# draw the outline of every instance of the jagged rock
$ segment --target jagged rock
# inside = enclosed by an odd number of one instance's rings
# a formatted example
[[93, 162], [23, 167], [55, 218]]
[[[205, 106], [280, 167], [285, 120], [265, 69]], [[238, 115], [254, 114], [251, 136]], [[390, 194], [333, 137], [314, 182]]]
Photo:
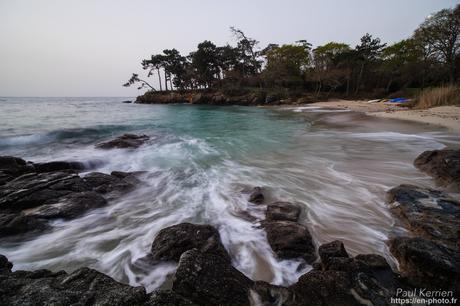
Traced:
[[149, 136], [145, 135], [125, 134], [123, 135], [118, 137], [114, 139], [107, 142], [100, 143], [96, 145], [96, 148], [103, 149], [126, 148], [137, 148], [141, 146], [143, 144], [150, 139]]
[[61, 197], [54, 203], [40, 206], [34, 209], [32, 209], [26, 212], [27, 215], [45, 219], [61, 218], [66, 219], [74, 218], [88, 211], [88, 210], [105, 206], [108, 202], [100, 194], [93, 191], [86, 192], [82, 192], [74, 193]]
[[0, 256], [0, 305], [87, 305], [141, 305], [147, 301], [148, 297], [143, 287], [133, 287], [119, 283], [104, 274], [88, 268], [81, 268], [70, 274], [63, 271], [54, 273], [47, 270], [39, 270], [31, 272], [25, 271], [19, 271], [11, 272], [11, 265], [4, 256]]
[[273, 250], [279, 258], [285, 259], [298, 258], [304, 258], [306, 262], [311, 263], [316, 259], [314, 244], [313, 246], [312, 238], [307, 228], [304, 226], [295, 222], [287, 221], [267, 221], [262, 223], [266, 233], [268, 242]]
[[210, 253], [200, 251], [196, 249], [192, 249], [182, 254], [173, 282], [172, 290], [176, 293], [181, 295], [200, 305], [242, 305], [250, 305], [249, 298], [250, 292], [253, 282], [236, 269], [232, 267], [229, 261], [221, 256]]
[[297, 222], [299, 218], [301, 211], [301, 206], [287, 202], [276, 202], [268, 205], [267, 206], [266, 216], [266, 220], [271, 221], [283, 221], [281, 220]]
[[154, 260], [169, 260], [178, 261], [182, 254], [187, 251], [195, 248], [201, 251], [216, 254], [230, 262], [230, 259], [228, 254], [221, 242], [219, 232], [213, 227], [209, 225], [200, 225], [188, 223], [182, 223], [162, 229], [155, 238], [152, 244], [151, 251]]
[[255, 204], [262, 204], [264, 201], [264, 196], [261, 187], [254, 187], [251, 193], [250, 193], [248, 201]]
[[458, 240], [460, 236], [460, 203], [452, 199], [446, 194], [440, 191], [427, 188], [423, 188], [411, 185], [401, 185], [392, 189], [387, 192], [387, 200], [391, 205], [391, 209], [396, 216], [408, 225], [415, 234], [425, 238], [443, 243], [458, 248]]
[[460, 149], [454, 150], [445, 149], [441, 150], [426, 151], [421, 154], [415, 159], [414, 164], [417, 168], [431, 176], [441, 185], [450, 187], [450, 191], [460, 192]]
[[22, 209], [36, 207], [41, 205], [54, 203], [56, 199], [74, 192], [90, 191], [90, 187], [76, 174], [71, 172], [58, 171], [60, 172], [38, 173], [32, 173], [23, 175], [15, 179], [0, 187], [0, 209], [20, 210]]
[[21, 212], [0, 212], [0, 237], [2, 237], [34, 231], [40, 231], [46, 229], [47, 227], [46, 223], [42, 221], [32, 217], [28, 216]]
[[321, 245], [318, 250], [318, 253], [321, 259], [321, 260], [324, 264], [328, 264], [329, 263], [329, 259], [338, 257], [341, 258], [349, 258], [349, 256], [342, 242], [338, 240], [336, 240], [329, 243]]
[[434, 242], [421, 238], [414, 238], [403, 237], [390, 240], [390, 250], [395, 257], [399, 261], [401, 271], [407, 276], [411, 283], [417, 286], [424, 286], [435, 289], [442, 288], [460, 289], [460, 253], [455, 250]]
[[197, 306], [199, 305], [169, 290], [165, 290], [163, 291], [159, 291], [152, 293], [150, 299], [144, 304], [147, 306]]

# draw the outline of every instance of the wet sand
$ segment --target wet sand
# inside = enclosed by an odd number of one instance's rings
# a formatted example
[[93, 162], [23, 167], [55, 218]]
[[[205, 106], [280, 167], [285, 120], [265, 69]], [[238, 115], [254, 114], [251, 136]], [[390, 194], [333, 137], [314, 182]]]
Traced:
[[370, 103], [367, 101], [360, 101], [338, 100], [336, 101], [321, 102], [310, 104], [312, 106], [327, 108], [347, 109], [353, 111], [365, 113], [368, 115], [383, 118], [390, 118], [394, 119], [414, 121], [431, 125], [442, 126], [453, 132], [460, 132], [460, 107], [454, 106], [444, 106], [421, 110], [415, 109], [408, 109], [397, 105], [383, 103], [383, 102]]

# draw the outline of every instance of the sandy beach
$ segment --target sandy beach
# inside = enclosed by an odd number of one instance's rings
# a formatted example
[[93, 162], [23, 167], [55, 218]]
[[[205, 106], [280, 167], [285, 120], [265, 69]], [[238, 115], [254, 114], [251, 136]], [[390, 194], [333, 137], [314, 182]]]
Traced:
[[431, 125], [435, 125], [442, 126], [454, 132], [460, 132], [460, 107], [454, 106], [444, 106], [427, 109], [409, 109], [396, 105], [392, 105], [381, 102], [371, 103], [367, 101], [360, 101], [339, 100], [335, 101], [319, 102], [312, 104], [315, 106], [327, 108], [331, 108], [348, 109], [352, 111], [362, 112], [368, 115], [384, 118], [390, 118], [394, 119], [414, 121]]

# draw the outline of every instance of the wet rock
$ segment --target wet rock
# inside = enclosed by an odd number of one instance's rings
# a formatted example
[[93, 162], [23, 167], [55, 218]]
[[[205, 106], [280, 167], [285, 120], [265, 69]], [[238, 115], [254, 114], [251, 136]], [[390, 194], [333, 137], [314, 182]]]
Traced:
[[0, 186], [6, 183], [23, 174], [33, 172], [35, 171], [33, 165], [20, 158], [11, 156], [0, 156]]
[[231, 266], [230, 262], [220, 256], [210, 253], [198, 251], [197, 249], [192, 249], [182, 254], [173, 282], [172, 290], [176, 293], [200, 305], [250, 305], [249, 298], [252, 281], [245, 276], [240, 272]]
[[323, 256], [327, 261], [321, 263], [321, 269], [316, 269], [309, 272], [300, 277], [298, 282], [288, 288], [293, 292], [293, 297], [284, 304], [289, 306], [300, 305], [322, 305], [326, 306], [333, 305], [389, 305], [392, 297], [394, 297], [398, 288], [408, 288], [406, 284], [402, 282], [399, 276], [393, 272], [384, 258], [375, 254], [371, 254], [359, 255], [353, 258], [348, 257], [347, 253], [340, 241], [333, 242], [320, 246]]
[[169, 260], [178, 261], [182, 254], [187, 251], [193, 249], [197, 249], [203, 252], [209, 252], [221, 257], [226, 260], [231, 261], [228, 254], [221, 242], [219, 232], [213, 227], [209, 225], [200, 225], [188, 223], [182, 223], [162, 229], [155, 238], [152, 244], [151, 251], [154, 260]]
[[311, 263], [316, 259], [315, 250], [310, 233], [306, 227], [297, 223], [289, 221], [267, 221], [262, 223], [267, 235], [267, 239], [272, 249], [278, 257], [283, 259], [300, 258], [304, 258], [306, 262]]
[[425, 286], [429, 288], [445, 288], [458, 289], [460, 286], [460, 253], [453, 249], [444, 246], [435, 242], [420, 238], [414, 238], [403, 237], [393, 239], [390, 243], [390, 250], [398, 261], [400, 265], [401, 270], [415, 286]]
[[46, 229], [47, 227], [46, 223], [42, 221], [32, 217], [28, 216], [21, 212], [0, 212], [0, 237], [9, 236], [34, 231], [40, 231]]
[[122, 101], [122, 103], [126, 103], [127, 104], [132, 103], [132, 101], [128, 100], [124, 100], [126, 101]]
[[325, 244], [321, 245], [318, 250], [318, 252], [322, 262], [325, 264], [329, 264], [329, 259], [338, 257], [341, 258], [349, 258], [349, 256], [342, 242], [338, 240]]
[[453, 191], [460, 192], [460, 169], [460, 149], [454, 150], [445, 149], [441, 150], [426, 151], [419, 155], [414, 161], [414, 165], [422, 171], [433, 177], [437, 182], [439, 184], [443, 186], [447, 186], [451, 185], [456, 190], [450, 190]]
[[38, 173], [32, 173], [23, 175], [11, 181], [0, 187], [0, 209], [20, 210], [22, 209], [36, 207], [41, 205], [54, 203], [56, 199], [74, 192], [90, 191], [90, 188], [76, 173], [60, 171], [61, 172]]
[[34, 166], [36, 171], [39, 172], [49, 172], [67, 170], [71, 170], [80, 171], [85, 169], [85, 164], [80, 162], [70, 161], [54, 161], [50, 162], [40, 163], [35, 163]]
[[103, 149], [126, 148], [138, 148], [148, 140], [149, 140], [149, 136], [145, 135], [125, 134], [123, 135], [118, 137], [114, 139], [107, 142], [104, 142], [96, 145], [96, 148]]
[[294, 295], [294, 299], [285, 305], [295, 305], [340, 306], [347, 305], [347, 306], [362, 305], [353, 296], [351, 292], [353, 285], [353, 281], [351, 278], [349, 273], [338, 271], [312, 271], [301, 276], [296, 284], [290, 287]]
[[147, 306], [197, 306], [199, 305], [169, 290], [165, 290], [163, 291], [159, 291], [152, 293], [150, 299], [144, 304]]
[[11, 264], [9, 264], [5, 257], [0, 256], [0, 304], [3, 305], [115, 305], [142, 305], [148, 298], [143, 287], [133, 287], [119, 283], [104, 274], [88, 268], [81, 268], [70, 274], [68, 274], [63, 271], [55, 273], [47, 270], [39, 270], [31, 272], [23, 271], [19, 271], [11, 272]]
[[410, 230], [416, 235], [452, 246], [457, 245], [460, 234], [460, 203], [452, 199], [446, 194], [440, 191], [427, 188], [423, 188], [411, 185], [401, 185], [392, 189], [387, 192], [387, 200], [391, 207], [392, 212], [401, 220], [408, 225]]
[[261, 187], [254, 187], [251, 193], [250, 193], [248, 201], [255, 204], [262, 204], [264, 201], [264, 196]]
[[105, 194], [113, 192], [118, 192], [119, 195], [132, 191], [140, 181], [133, 175], [126, 173], [126, 175], [121, 175], [121, 173], [115, 173], [118, 175], [111, 175], [98, 172], [93, 172], [86, 175], [83, 179], [93, 190], [102, 194]]
[[72, 193], [58, 199], [55, 203], [40, 206], [34, 209], [27, 211], [26, 214], [37, 218], [48, 219], [60, 218], [69, 219], [79, 216], [91, 209], [102, 207], [106, 205], [107, 201], [99, 194], [93, 191], [89, 191], [87, 192]]
[[301, 211], [301, 206], [287, 202], [276, 202], [268, 205], [267, 206], [266, 216], [266, 220], [271, 221], [283, 221], [281, 220], [297, 222], [299, 218]]

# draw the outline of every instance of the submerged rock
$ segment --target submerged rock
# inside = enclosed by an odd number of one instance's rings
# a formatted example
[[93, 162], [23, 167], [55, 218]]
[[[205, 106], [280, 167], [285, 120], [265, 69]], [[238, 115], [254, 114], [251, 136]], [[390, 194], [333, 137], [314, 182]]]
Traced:
[[95, 191], [104, 194], [115, 193], [116, 196], [118, 196], [131, 191], [135, 189], [141, 182], [134, 173], [123, 172], [113, 172], [111, 175], [98, 172], [92, 172], [84, 176], [83, 180]]
[[118, 137], [112, 140], [98, 144], [97, 143], [96, 148], [103, 149], [126, 148], [137, 148], [141, 146], [143, 144], [150, 139], [149, 136], [145, 135], [125, 134], [123, 135]]
[[391, 206], [392, 212], [410, 228], [416, 235], [451, 246], [458, 246], [458, 240], [460, 237], [460, 203], [450, 198], [446, 193], [436, 190], [409, 185], [401, 185], [392, 189], [387, 192], [387, 201]]
[[446, 186], [451, 191], [460, 192], [460, 149], [454, 150], [444, 149], [440, 150], [426, 151], [419, 155], [414, 161], [414, 165], [422, 171], [433, 177], [439, 185]]
[[301, 211], [301, 206], [287, 202], [276, 202], [267, 205], [266, 220], [271, 221], [290, 221], [297, 222], [299, 218]]
[[178, 261], [182, 254], [187, 251], [193, 249], [197, 249], [201, 251], [215, 254], [229, 261], [230, 259], [228, 254], [221, 242], [219, 232], [213, 227], [209, 225], [200, 225], [188, 223], [182, 223], [162, 229], [155, 238], [152, 244], [151, 251], [154, 260], [169, 260]]
[[74, 193], [61, 197], [54, 203], [40, 206], [25, 212], [29, 216], [33, 216], [42, 219], [51, 219], [58, 218], [69, 219], [74, 218], [88, 211], [88, 210], [105, 206], [108, 202], [100, 194], [93, 191], [89, 191], [83, 192]]
[[264, 195], [261, 187], [254, 187], [251, 193], [250, 193], [248, 201], [255, 204], [262, 204], [264, 201]]
[[311, 263], [316, 259], [315, 248], [313, 244], [311, 235], [306, 227], [295, 222], [289, 221], [264, 221], [263, 226], [267, 235], [267, 239], [272, 249], [278, 257], [282, 259], [303, 258], [306, 262]]
[[35, 231], [41, 231], [49, 227], [46, 223], [33, 217], [28, 216], [21, 212], [9, 212], [0, 212], [0, 237], [3, 237]]
[[397, 259], [400, 265], [400, 269], [409, 280], [416, 286], [424, 286], [436, 289], [440, 288], [451, 289], [460, 289], [460, 254], [458, 250], [452, 249], [432, 241], [421, 238], [414, 238], [402, 237], [394, 239], [390, 242], [390, 249], [392, 253]]
[[199, 251], [195, 248], [182, 254], [173, 282], [172, 290], [177, 293], [195, 302], [200, 305], [246, 305], [250, 305], [249, 298], [250, 292], [253, 282], [236, 269], [232, 267], [229, 261], [221, 256], [215, 254]]

